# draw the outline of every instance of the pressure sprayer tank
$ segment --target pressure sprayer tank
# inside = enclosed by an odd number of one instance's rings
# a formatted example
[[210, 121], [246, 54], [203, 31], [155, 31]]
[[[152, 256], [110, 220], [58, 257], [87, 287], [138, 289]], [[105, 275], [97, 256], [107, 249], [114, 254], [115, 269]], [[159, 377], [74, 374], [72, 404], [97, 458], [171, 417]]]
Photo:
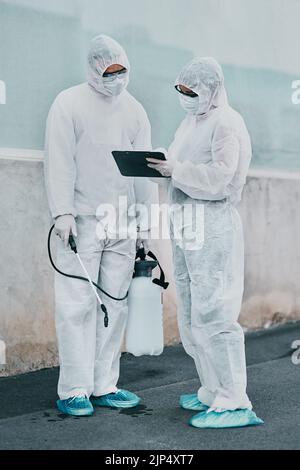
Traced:
[[[158, 285], [160, 280], [155, 280], [158, 284], [153, 283], [152, 276], [152, 270], [158, 265], [158, 261], [147, 261], [143, 255], [140, 260], [136, 260], [134, 275], [129, 291], [128, 300], [128, 307], [129, 311], [127, 328], [126, 333], [126, 351], [136, 356], [149, 355], [160, 355], [163, 351], [164, 346], [163, 323], [162, 285]], [[169, 283], [164, 283], [166, 288]]]

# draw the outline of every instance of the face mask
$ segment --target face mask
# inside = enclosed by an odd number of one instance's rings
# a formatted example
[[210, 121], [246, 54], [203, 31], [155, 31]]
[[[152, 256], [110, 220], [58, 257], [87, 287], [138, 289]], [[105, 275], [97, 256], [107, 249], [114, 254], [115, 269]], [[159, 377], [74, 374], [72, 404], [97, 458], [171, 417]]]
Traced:
[[192, 97], [181, 95], [180, 94], [179, 100], [180, 98], [180, 103], [183, 108], [187, 113], [192, 114], [196, 114], [198, 110], [199, 106], [199, 97]]
[[180, 98], [180, 103], [183, 108], [187, 113], [192, 114], [204, 114], [208, 111], [210, 102], [209, 96], [205, 97], [206, 96], [190, 97], [182, 95], [181, 95]]
[[127, 87], [128, 81], [127, 73], [122, 76], [118, 75], [115, 77], [103, 77], [103, 85], [106, 91], [112, 96], [117, 96]]

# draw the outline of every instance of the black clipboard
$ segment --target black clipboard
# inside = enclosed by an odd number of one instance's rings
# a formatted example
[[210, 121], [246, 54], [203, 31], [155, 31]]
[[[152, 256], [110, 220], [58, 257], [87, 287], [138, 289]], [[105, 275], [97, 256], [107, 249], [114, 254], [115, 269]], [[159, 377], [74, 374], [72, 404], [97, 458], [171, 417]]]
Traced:
[[138, 177], [165, 178], [158, 171], [147, 166], [149, 162], [147, 162], [146, 158], [154, 158], [160, 160], [165, 161], [166, 159], [164, 154], [160, 152], [130, 151], [113, 151], [112, 154], [118, 167], [120, 172], [123, 176], [132, 177]]

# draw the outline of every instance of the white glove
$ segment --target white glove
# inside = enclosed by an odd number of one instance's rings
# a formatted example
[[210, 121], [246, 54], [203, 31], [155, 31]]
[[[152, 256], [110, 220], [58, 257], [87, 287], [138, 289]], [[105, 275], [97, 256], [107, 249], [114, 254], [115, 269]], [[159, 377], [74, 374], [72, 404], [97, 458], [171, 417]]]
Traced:
[[137, 233], [136, 250], [139, 250], [143, 245], [146, 255], [150, 250], [149, 239], [150, 231], [139, 231]]
[[64, 243], [65, 247], [67, 248], [71, 232], [73, 236], [77, 237], [77, 232], [76, 223], [75, 219], [73, 215], [61, 215], [63, 216], [59, 216], [56, 220], [55, 227], [55, 234], [59, 236]]
[[162, 174], [162, 176], [167, 177], [171, 177], [172, 175], [175, 164], [175, 162], [171, 162], [168, 158], [167, 156], [168, 152], [164, 149], [163, 148], [159, 148], [153, 151], [158, 152], [160, 152], [164, 154], [166, 158], [166, 161], [163, 161], [151, 158], [147, 158], [148, 163], [149, 161], [148, 167], [149, 167], [156, 170]]

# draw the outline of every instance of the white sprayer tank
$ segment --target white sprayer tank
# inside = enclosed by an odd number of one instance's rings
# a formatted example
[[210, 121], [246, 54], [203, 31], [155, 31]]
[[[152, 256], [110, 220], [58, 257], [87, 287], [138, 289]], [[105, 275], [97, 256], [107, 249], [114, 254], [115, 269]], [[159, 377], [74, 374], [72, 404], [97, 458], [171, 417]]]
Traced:
[[128, 306], [129, 312], [126, 333], [126, 351], [136, 356], [149, 355], [159, 355], [164, 351], [163, 318], [162, 287], [153, 283], [152, 278], [152, 271], [157, 265], [157, 261], [150, 261], [142, 260], [135, 263], [135, 275], [130, 286], [128, 298]]

